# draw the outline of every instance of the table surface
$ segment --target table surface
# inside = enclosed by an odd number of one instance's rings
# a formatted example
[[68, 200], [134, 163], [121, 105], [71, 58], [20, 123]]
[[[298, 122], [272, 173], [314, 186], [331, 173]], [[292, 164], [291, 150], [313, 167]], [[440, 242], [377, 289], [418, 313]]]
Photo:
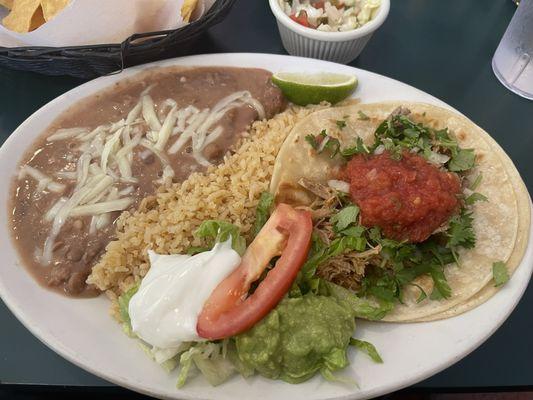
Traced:
[[[533, 192], [533, 164], [530, 159], [533, 148], [533, 102], [521, 98], [507, 90], [498, 82], [491, 69], [491, 58], [516, 7], [510, 0], [483, 2], [476, 0], [402, 0], [393, 2], [387, 21], [374, 36], [362, 54], [352, 65], [397, 79], [436, 96], [461, 111], [486, 130], [499, 142], [515, 162], [530, 192]], [[529, 338], [533, 328], [533, 288], [531, 283], [518, 307], [498, 331], [485, 343], [466, 358], [444, 371], [418, 384], [427, 388], [463, 388], [505, 386], [533, 386], [532, 349]], [[30, 334], [0, 301], [0, 383], [17, 383], [68, 385], [107, 385], [110, 384], [84, 371], [58, 356]], [[193, 53], [254, 52], [286, 54], [281, 43], [274, 18], [271, 14], [266, 0], [239, 0], [228, 18], [205, 35]], [[84, 81], [66, 77], [48, 77], [0, 68], [0, 142], [4, 141], [15, 128], [40, 107], [59, 95]]]

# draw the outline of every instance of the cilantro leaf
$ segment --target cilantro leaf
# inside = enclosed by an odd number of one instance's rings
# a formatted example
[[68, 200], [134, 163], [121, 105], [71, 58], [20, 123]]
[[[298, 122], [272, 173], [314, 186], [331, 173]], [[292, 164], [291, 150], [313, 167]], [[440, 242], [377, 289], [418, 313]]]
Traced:
[[350, 340], [349, 344], [353, 346], [367, 354], [374, 362], [379, 363], [383, 363], [383, 361], [377, 350], [374, 345], [369, 342], [353, 338], [350, 338]]
[[345, 229], [339, 232], [342, 235], [346, 236], [361, 237], [365, 231], [366, 230], [363, 226], [359, 225], [355, 225], [357, 226], [352, 226]]
[[434, 293], [435, 291], [443, 298], [449, 298], [451, 295], [451, 289], [447, 282], [446, 278], [444, 274], [443, 268], [439, 266], [432, 266], [430, 269], [430, 274], [433, 280], [434, 284]]
[[473, 182], [470, 186], [469, 189], [473, 191], [476, 190], [479, 185], [482, 181], [482, 174], [480, 173], [481, 174], [477, 175]]
[[399, 295], [397, 293], [397, 287], [393, 288], [386, 287], [382, 286], [373, 286], [369, 288], [368, 292], [373, 295], [379, 299], [389, 302], [394, 302], [395, 298], [399, 298]]
[[254, 232], [256, 236], [267, 221], [270, 215], [270, 213], [274, 200], [274, 196], [270, 192], [266, 191], [261, 194], [256, 210], [256, 217], [254, 225]]
[[334, 226], [337, 232], [341, 231], [347, 228], [351, 224], [356, 222], [359, 212], [359, 208], [355, 205], [350, 205], [345, 207], [336, 214], [329, 219]]
[[419, 297], [417, 298], [416, 302], [417, 304], [421, 302], [427, 298], [428, 297], [427, 294], [424, 289], [420, 286], [416, 284], [412, 283], [411, 285], [413, 285], [419, 289], [420, 291]]
[[448, 247], [452, 248], [460, 246], [466, 248], [474, 248], [476, 241], [476, 236], [472, 226], [473, 220], [472, 213], [463, 209], [460, 214], [452, 217], [449, 222], [449, 228], [446, 233], [448, 237]]
[[368, 120], [371, 118], [362, 111], [360, 109], [358, 112], [358, 119], [361, 120]]
[[305, 136], [305, 139], [318, 154], [320, 154], [326, 151], [330, 151], [330, 158], [334, 158], [338, 154], [340, 150], [340, 141], [336, 138], [332, 137], [327, 134], [327, 132], [324, 128], [319, 134], [315, 136], [310, 134]]
[[346, 158], [350, 157], [356, 154], [369, 154], [370, 152], [369, 148], [365, 145], [362, 138], [361, 137], [357, 137], [355, 145], [341, 150], [341, 155]]
[[346, 121], [342, 120], [338, 120], [337, 119], [336, 124], [340, 129], [344, 129], [342, 128], [346, 127]]
[[465, 204], [468, 205], [472, 205], [477, 202], [480, 201], [488, 201], [487, 197], [480, 193], [476, 192], [475, 192], [465, 198]]
[[448, 167], [449, 171], [456, 172], [466, 171], [474, 167], [475, 161], [475, 154], [473, 149], [458, 149], [454, 152], [452, 152], [452, 156], [449, 162]]
[[506, 266], [504, 262], [498, 261], [500, 262], [497, 262], [493, 263], [493, 279], [496, 287], [499, 287], [506, 283], [509, 279], [509, 275]]
[[313, 149], [316, 150], [318, 149], [318, 143], [315, 136], [309, 134], [305, 136], [306, 143], [307, 141]]

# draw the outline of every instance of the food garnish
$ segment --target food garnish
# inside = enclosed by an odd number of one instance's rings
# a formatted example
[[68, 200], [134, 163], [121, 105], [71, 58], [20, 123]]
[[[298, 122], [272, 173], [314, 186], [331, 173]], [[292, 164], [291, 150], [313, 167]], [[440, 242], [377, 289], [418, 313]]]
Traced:
[[287, 99], [294, 103], [299, 105], [318, 104], [324, 101], [334, 104], [348, 97], [355, 89], [357, 85], [357, 77], [331, 73], [310, 74], [282, 72], [273, 75], [272, 82], [280, 88]]
[[[223, 281], [216, 288], [206, 302], [198, 320], [197, 328], [199, 335], [212, 340], [226, 338], [240, 333], [249, 329], [266, 315], [282, 298], [289, 289], [306, 257], [309, 247], [312, 228], [311, 216], [306, 211], [298, 211], [285, 204], [279, 204], [255, 238], [245, 251], [240, 265]], [[252, 284], [259, 279], [273, 258], [280, 256], [263, 280], [259, 284], [252, 295], [247, 296]]]
[[[462, 149], [446, 129], [437, 131], [409, 119], [410, 110], [399, 108], [377, 127], [373, 146], [366, 147], [360, 138], [353, 147], [341, 149], [339, 141], [323, 130], [317, 136], [307, 135], [305, 139], [313, 150], [319, 153], [327, 150], [329, 157], [340, 157], [349, 160], [337, 179], [348, 183], [350, 196], [331, 190], [316, 203], [317, 211], [330, 217], [320, 219], [315, 226], [313, 249], [319, 249], [301, 271], [311, 286], [316, 275], [351, 289], [363, 296], [370, 295], [385, 302], [402, 302], [402, 289], [409, 284], [420, 290], [419, 301], [429, 298], [436, 299], [450, 297], [451, 291], [444, 273], [444, 267], [451, 263], [460, 263], [458, 250], [473, 248], [476, 240], [473, 228], [473, 215], [470, 208], [476, 201], [488, 201], [485, 196], [465, 188], [467, 195], [461, 189], [462, 174], [466, 174], [474, 165], [475, 159], [472, 149]], [[431, 276], [432, 288], [430, 294], [413, 280], [423, 275]], [[315, 182], [313, 188], [301, 181], [305, 188], [317, 194]], [[432, 187], [425, 187], [430, 181]], [[325, 142], [331, 145], [320, 146]]]
[[331, 0], [327, 1], [321, 0], [278, 0], [283, 11], [294, 21], [305, 27], [315, 29], [326, 32], [338, 32], [354, 30], [364, 25], [374, 18], [380, 6], [380, 0]]
[[493, 263], [493, 277], [495, 286], [497, 287], [501, 286], [506, 283], [509, 279], [509, 275], [506, 266], [504, 262], [498, 261], [500, 262], [497, 262]]

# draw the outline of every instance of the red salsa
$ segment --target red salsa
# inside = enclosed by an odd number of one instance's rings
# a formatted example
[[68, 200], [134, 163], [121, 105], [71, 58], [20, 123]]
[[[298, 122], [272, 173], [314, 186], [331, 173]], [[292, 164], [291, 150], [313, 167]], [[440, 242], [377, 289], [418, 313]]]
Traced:
[[425, 240], [457, 211], [459, 207], [458, 195], [461, 191], [460, 180], [456, 174], [441, 170], [420, 156], [409, 152], [404, 152], [400, 160], [393, 159], [388, 151], [378, 155], [355, 155], [341, 172], [341, 179], [350, 183], [350, 194], [353, 201], [360, 207], [361, 223], [366, 227], [379, 226], [386, 237], [400, 241], [421, 242]]

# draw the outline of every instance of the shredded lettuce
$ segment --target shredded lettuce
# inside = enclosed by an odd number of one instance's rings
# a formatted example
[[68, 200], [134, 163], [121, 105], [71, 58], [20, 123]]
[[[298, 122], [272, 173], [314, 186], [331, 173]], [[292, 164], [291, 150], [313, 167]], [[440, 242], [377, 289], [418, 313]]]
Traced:
[[355, 317], [371, 320], [380, 320], [389, 312], [393, 309], [394, 305], [393, 301], [389, 301], [374, 299], [367, 297], [363, 298], [358, 296], [352, 291], [328, 281], [322, 281], [327, 290], [329, 295], [335, 298], [336, 300], [345, 304], [351, 309]]
[[179, 361], [180, 370], [178, 375], [177, 388], [182, 387], [195, 369], [201, 372], [202, 374], [211, 385], [216, 386], [228, 380], [234, 374], [238, 371], [235, 364], [231, 360], [230, 353], [225, 342], [200, 342], [195, 344], [186, 351], [181, 354]]
[[122, 321], [123, 330], [127, 336], [131, 337], [135, 337], [132, 331], [131, 326], [131, 322], [128, 309], [130, 301], [134, 294], [138, 291], [140, 283], [138, 283], [127, 291], [122, 294], [118, 299], [119, 310], [119, 314]]
[[266, 191], [261, 194], [258, 205], [257, 205], [255, 222], [254, 225], [254, 231], [255, 235], [257, 235], [268, 219], [270, 215], [272, 206], [274, 202], [274, 196], [269, 192]]
[[353, 338], [350, 339], [350, 344], [363, 352], [369, 356], [374, 362], [379, 363], [383, 363], [383, 361], [377, 350], [373, 344], [369, 342]]
[[[216, 242], [225, 242], [231, 235], [232, 241], [232, 248], [242, 256], [246, 248], [245, 238], [240, 235], [240, 228], [228, 222], [217, 220], [208, 220], [203, 222], [195, 232], [194, 235], [206, 241], [208, 248], [212, 248]], [[196, 247], [194, 251], [198, 250]]]

